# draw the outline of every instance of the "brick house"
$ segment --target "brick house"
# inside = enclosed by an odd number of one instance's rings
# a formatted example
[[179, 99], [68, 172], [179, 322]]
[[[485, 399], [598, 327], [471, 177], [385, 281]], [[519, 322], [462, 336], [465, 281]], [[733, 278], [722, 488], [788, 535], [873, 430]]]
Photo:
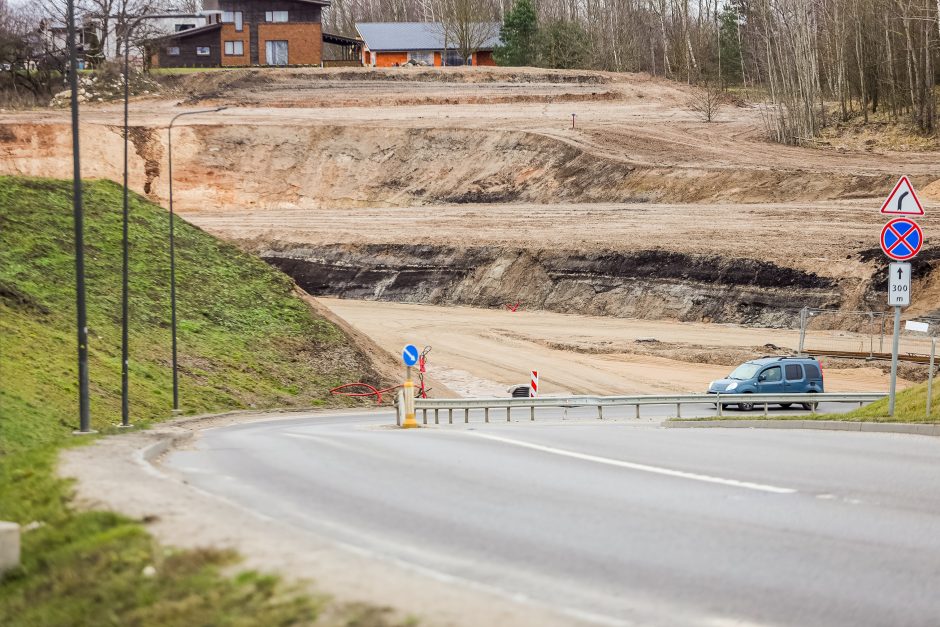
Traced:
[[[207, 25], [152, 40], [149, 45], [151, 64], [155, 67], [196, 67], [320, 65], [322, 61], [324, 36], [321, 25], [321, 9], [330, 5], [330, 0], [204, 0]], [[356, 40], [340, 37], [344, 42], [334, 41], [337, 37], [327, 35], [331, 43], [352, 46], [357, 44]]]
[[[399, 66], [410, 62], [431, 66], [442, 66], [465, 65], [457, 48], [456, 42], [446, 41], [445, 30], [439, 22], [373, 22], [356, 24], [356, 29], [364, 44], [362, 48], [362, 62], [364, 66], [383, 67]], [[471, 65], [495, 66], [492, 51], [499, 43], [500, 23], [479, 23], [474, 25], [478, 30], [481, 44], [469, 59]]]

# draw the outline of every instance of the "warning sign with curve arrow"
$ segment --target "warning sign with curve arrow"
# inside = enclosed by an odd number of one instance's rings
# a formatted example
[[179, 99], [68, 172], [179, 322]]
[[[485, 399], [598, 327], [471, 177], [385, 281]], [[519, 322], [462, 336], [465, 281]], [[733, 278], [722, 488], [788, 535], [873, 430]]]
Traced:
[[881, 214], [900, 215], [925, 215], [925, 212], [909, 180], [906, 176], [902, 176], [887, 199], [884, 203], [881, 209]]

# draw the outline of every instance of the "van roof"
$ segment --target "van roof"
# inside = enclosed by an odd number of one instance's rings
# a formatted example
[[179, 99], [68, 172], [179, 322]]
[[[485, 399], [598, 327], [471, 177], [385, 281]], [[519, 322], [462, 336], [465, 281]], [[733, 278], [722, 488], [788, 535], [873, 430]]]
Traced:
[[815, 357], [811, 356], [765, 356], [757, 359], [750, 360], [751, 363], [767, 364], [785, 360], [792, 361], [817, 361]]

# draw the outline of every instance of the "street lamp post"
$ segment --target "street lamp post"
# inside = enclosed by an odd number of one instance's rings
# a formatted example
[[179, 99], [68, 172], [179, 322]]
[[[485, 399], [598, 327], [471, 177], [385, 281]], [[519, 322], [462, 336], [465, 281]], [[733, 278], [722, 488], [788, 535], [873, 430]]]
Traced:
[[[124, 142], [123, 167], [123, 234], [122, 305], [122, 412], [121, 427], [129, 427], [129, 284], [129, 141], [129, 48], [133, 29], [127, 10], [128, 0], [125, 0], [123, 10], [124, 32], [124, 113], [123, 138]], [[135, 28], [145, 19], [149, 19], [158, 16], [140, 15], [134, 25]]]
[[[128, 170], [129, 136], [129, 63], [130, 28], [125, 16], [124, 59], [124, 135], [123, 172], [123, 243], [122, 292], [122, 414], [121, 426], [129, 427], [129, 270], [129, 211], [128, 196], [129, 174]], [[124, 12], [126, 17], [127, 2], [125, 0]]]
[[218, 107], [218, 108], [201, 110], [179, 113], [171, 119], [168, 128], [168, 168], [169, 190], [169, 227], [170, 263], [171, 301], [172, 364], [173, 392], [173, 412], [179, 412], [178, 371], [177, 348], [177, 324], [176, 301], [174, 222], [173, 191], [172, 146], [172, 128], [177, 119], [184, 116], [218, 112], [226, 109], [226, 107]]
[[78, 83], [76, 49], [75, 7], [74, 0], [67, 0], [67, 46], [69, 50], [68, 64], [71, 99], [71, 123], [73, 143], [73, 188], [72, 192], [76, 278], [76, 296], [79, 396], [79, 429], [76, 433], [84, 434], [92, 432], [90, 425], [89, 389], [88, 376], [88, 336], [86, 308], [83, 227], [82, 187], [80, 161]]

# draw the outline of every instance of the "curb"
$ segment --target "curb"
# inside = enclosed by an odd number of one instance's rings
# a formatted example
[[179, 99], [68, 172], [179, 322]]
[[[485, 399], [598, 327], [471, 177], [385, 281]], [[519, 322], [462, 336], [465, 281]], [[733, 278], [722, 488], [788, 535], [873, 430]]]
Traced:
[[797, 420], [692, 420], [686, 421], [668, 420], [663, 423], [664, 428], [733, 428], [800, 429], [863, 432], [894, 433], [940, 437], [940, 424], [922, 424], [900, 423], [832, 421]]

